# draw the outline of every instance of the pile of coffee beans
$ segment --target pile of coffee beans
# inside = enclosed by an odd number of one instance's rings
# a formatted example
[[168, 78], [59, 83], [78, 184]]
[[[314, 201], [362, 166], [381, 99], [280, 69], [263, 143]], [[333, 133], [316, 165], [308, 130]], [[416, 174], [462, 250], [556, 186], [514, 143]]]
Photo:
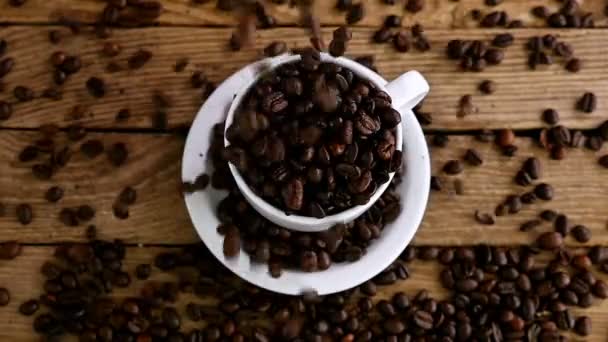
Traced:
[[528, 64], [529, 68], [534, 70], [540, 65], [550, 65], [554, 63], [553, 58], [558, 58], [562, 63], [565, 69], [571, 72], [578, 72], [582, 67], [582, 61], [574, 56], [574, 51], [571, 45], [566, 42], [557, 40], [557, 37], [551, 34], [548, 34], [543, 36], [535, 36], [530, 38], [525, 46], [529, 52], [528, 57]]
[[338, 225], [326, 231], [315, 233], [307, 233], [295, 232], [278, 226], [265, 219], [250, 206], [238, 190], [227, 167], [230, 156], [223, 149], [223, 138], [224, 126], [219, 124], [214, 127], [214, 137], [209, 151], [215, 167], [210, 181], [214, 187], [229, 190], [229, 195], [222, 200], [218, 207], [218, 214], [221, 224], [217, 229], [220, 234], [224, 235], [224, 254], [228, 257], [233, 257], [239, 254], [242, 249], [251, 256], [254, 261], [268, 264], [270, 274], [275, 277], [280, 276], [284, 268], [294, 268], [309, 272], [325, 270], [336, 262], [353, 262], [358, 260], [364, 255], [367, 248], [381, 233], [384, 226], [397, 218], [401, 210], [399, 193], [394, 190], [400, 179], [399, 174], [396, 174], [391, 185], [376, 203], [365, 213], [354, 221], [344, 225]]
[[449, 40], [446, 51], [448, 58], [460, 61], [460, 67], [466, 71], [474, 71], [478, 72], [482, 71], [489, 65], [496, 65], [501, 63], [504, 58], [504, 53], [503, 49], [511, 45], [513, 41], [512, 34], [498, 34], [492, 41], [490, 47], [486, 42], [479, 40]]
[[400, 113], [392, 108], [390, 96], [371, 82], [356, 75], [353, 71], [329, 62], [321, 62], [319, 52], [308, 48], [302, 55], [300, 61], [282, 65], [261, 77], [246, 95], [226, 133], [230, 144], [223, 152], [224, 158], [236, 167], [252, 190], [272, 205], [289, 213], [321, 218], [367, 202], [380, 186], [389, 181], [391, 173], [400, 170], [403, 156], [396, 145], [395, 128], [401, 121]]
[[[120, 241], [110, 242], [95, 240], [85, 244], [68, 244], [58, 247], [53, 260], [45, 261], [40, 270], [44, 277], [44, 294], [21, 303], [19, 310], [22, 315], [35, 315], [33, 329], [48, 340], [57, 340], [68, 334], [79, 336], [82, 341], [145, 340], [193, 341], [265, 341], [284, 340], [388, 341], [413, 340], [471, 341], [476, 339], [545, 341], [566, 339], [566, 332], [588, 337], [594, 329], [590, 318], [583, 315], [577, 317], [573, 308], [589, 308], [595, 300], [608, 298], [608, 284], [594, 275], [592, 268], [608, 273], [608, 247], [596, 247], [573, 251], [563, 248], [560, 234], [548, 232], [539, 235], [537, 247], [491, 247], [484, 245], [469, 247], [408, 247], [394, 263], [373, 279], [347, 291], [321, 297], [311, 292], [295, 297], [275, 294], [246, 283], [221, 266], [202, 245], [187, 246], [180, 250], [169, 249], [155, 256], [154, 264], [159, 271], [171, 273], [175, 278], [169, 281], [146, 280], [154, 273], [150, 264], [140, 264], [134, 269], [137, 280], [144, 281], [140, 295], [125, 298], [113, 296], [113, 288], [129, 287], [133, 281], [131, 275], [122, 269], [127, 249]], [[393, 292], [387, 297], [383, 287], [397, 284], [411, 276], [408, 264], [417, 259], [440, 264], [439, 282], [445, 290], [437, 300], [426, 289], [412, 294]], [[0, 288], [0, 306], [11, 301], [8, 290]], [[193, 294], [201, 298], [187, 304], [180, 300], [181, 294]], [[184, 331], [188, 321], [206, 323], [203, 327]]]

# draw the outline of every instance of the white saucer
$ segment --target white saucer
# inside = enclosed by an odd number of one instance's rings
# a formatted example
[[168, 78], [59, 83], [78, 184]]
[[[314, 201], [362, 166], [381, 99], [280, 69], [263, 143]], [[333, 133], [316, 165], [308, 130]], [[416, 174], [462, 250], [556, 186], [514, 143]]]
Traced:
[[[402, 113], [405, 173], [398, 188], [401, 195], [402, 212], [395, 222], [386, 225], [379, 239], [372, 242], [365, 255], [358, 262], [333, 264], [328, 270], [310, 273], [286, 269], [278, 279], [270, 276], [267, 265], [251, 262], [249, 256], [243, 250], [236, 258], [226, 259], [223, 254], [223, 237], [215, 231], [219, 221], [216, 215], [216, 208], [221, 199], [226, 196], [226, 192], [213, 189], [210, 185], [206, 190], [185, 195], [185, 200], [190, 217], [199, 236], [216, 258], [233, 272], [245, 280], [260, 287], [283, 294], [298, 295], [311, 290], [321, 295], [343, 291], [356, 286], [372, 278], [386, 268], [396, 259], [409, 243], [420, 225], [428, 200], [430, 177], [430, 163], [428, 150], [422, 130], [411, 110]], [[186, 142], [182, 163], [182, 180], [191, 182], [202, 173], [212, 174], [212, 167], [207, 155], [214, 124], [224, 121], [232, 100], [239, 91], [253, 79], [262, 62], [256, 62], [240, 70], [227, 79], [217, 88], [200, 109], [192, 125]], [[387, 84], [386, 80], [375, 74], [374, 81], [380, 84]]]

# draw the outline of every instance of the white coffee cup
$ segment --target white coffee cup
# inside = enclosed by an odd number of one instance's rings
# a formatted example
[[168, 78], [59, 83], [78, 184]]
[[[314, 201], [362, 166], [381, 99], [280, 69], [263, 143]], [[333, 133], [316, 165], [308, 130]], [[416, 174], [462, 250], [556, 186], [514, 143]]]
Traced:
[[[203, 191], [198, 191], [184, 196], [187, 209], [196, 232], [212, 254], [227, 268], [246, 281], [271, 291], [292, 295], [299, 295], [306, 291], [315, 291], [321, 296], [350, 289], [372, 278], [391, 264], [412, 240], [422, 220], [428, 200], [431, 174], [429, 152], [422, 129], [410, 108], [420, 99], [414, 95], [410, 103], [401, 100], [400, 92], [424, 95], [428, 90], [428, 85], [418, 73], [410, 72], [392, 82], [388, 82], [376, 73], [357, 63], [344, 58], [331, 59], [363, 76], [391, 94], [395, 107], [402, 114], [402, 122], [399, 129], [402, 133], [403, 145], [403, 160], [406, 168], [395, 190], [401, 197], [402, 211], [395, 221], [385, 225], [381, 235], [368, 246], [365, 254], [356, 262], [335, 263], [327, 270], [308, 273], [297, 269], [285, 269], [280, 277], [275, 278], [270, 275], [266, 264], [254, 262], [246, 252], [241, 251], [238, 256], [229, 258], [223, 254], [223, 236], [215, 229], [220, 223], [217, 214], [217, 208], [221, 200], [227, 196], [226, 192], [209, 187]], [[182, 162], [182, 180], [192, 182], [202, 173], [212, 174], [213, 168], [209, 152], [214, 125], [224, 121], [235, 99], [254, 83], [261, 67], [288, 57], [282, 56], [276, 59], [270, 59], [254, 62], [237, 71], [221, 83], [200, 109], [193, 122], [185, 145]], [[325, 60], [332, 57], [322, 55]], [[406, 105], [397, 107], [398, 102]]]
[[[326, 230], [337, 224], [352, 222], [370, 208], [381, 196], [388, 187], [395, 173], [391, 173], [389, 181], [381, 185], [366, 204], [354, 206], [341, 212], [321, 218], [290, 214], [272, 205], [256, 194], [248, 185], [234, 165], [229, 164], [230, 171], [239, 189], [247, 201], [257, 212], [270, 221], [280, 226], [293, 230], [305, 232], [316, 232]], [[358, 63], [343, 57], [336, 58], [326, 53], [321, 53], [321, 61], [334, 63], [351, 70], [358, 76], [371, 81], [380, 89], [391, 95], [393, 108], [397, 110], [408, 110], [412, 108], [424, 98], [429, 90], [429, 85], [421, 74], [416, 71], [411, 71], [403, 74], [387, 85], [377, 81], [375, 72]], [[226, 131], [232, 123], [234, 117], [247, 93], [261, 75], [262, 73], [251, 82], [243, 87], [234, 99], [228, 113], [225, 126]], [[300, 55], [281, 55], [264, 61], [265, 70], [271, 70], [280, 65], [300, 60]], [[396, 149], [401, 151], [403, 144], [403, 130], [402, 125], [396, 125]], [[225, 147], [231, 144], [225, 139]], [[406, 145], [409, 138], [406, 136]]]

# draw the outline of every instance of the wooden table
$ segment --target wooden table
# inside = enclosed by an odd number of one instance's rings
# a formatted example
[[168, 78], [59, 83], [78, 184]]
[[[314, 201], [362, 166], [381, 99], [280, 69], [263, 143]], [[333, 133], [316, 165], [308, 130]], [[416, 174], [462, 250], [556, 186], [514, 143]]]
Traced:
[[[0, 284], [12, 292], [11, 304], [0, 309], [0, 339], [8, 341], [35, 341], [30, 319], [17, 314], [17, 305], [41, 292], [40, 264], [51, 256], [54, 246], [63, 241], [85, 241], [84, 227], [66, 228], [57, 218], [60, 208], [92, 203], [98, 211], [94, 220], [103, 239], [122, 239], [129, 244], [127, 266], [131, 272], [136, 264], [150, 261], [159, 251], [199, 241], [187, 215], [179, 188], [180, 161], [184, 139], [170, 130], [152, 129], [152, 95], [162, 89], [173, 101], [168, 120], [169, 129], [190, 124], [201, 103], [200, 94], [189, 86], [189, 77], [194, 70], [203, 70], [213, 82], [219, 82], [236, 70], [259, 57], [261, 49], [273, 40], [285, 40], [291, 48], [307, 45], [307, 32], [297, 27], [299, 11], [286, 5], [269, 7], [281, 27], [259, 31], [255, 48], [232, 53], [226, 46], [236, 20], [232, 14], [216, 10], [213, 2], [195, 6], [188, 0], [167, 0], [158, 26], [132, 29], [115, 29], [110, 40], [119, 42], [124, 50], [115, 60], [122, 61], [141, 47], [153, 52], [153, 58], [143, 69], [106, 75], [103, 71], [109, 59], [98, 55], [104, 43], [88, 34], [72, 35], [66, 27], [55, 26], [62, 15], [92, 24], [103, 6], [103, 1], [31, 0], [17, 9], [0, 2], [0, 22], [8, 23], [0, 29], [0, 37], [9, 41], [7, 55], [16, 58], [15, 68], [4, 80], [9, 88], [0, 94], [0, 99], [12, 99], [10, 88], [24, 84], [39, 92], [51, 83], [48, 56], [57, 49], [82, 55], [84, 68], [66, 83], [62, 101], [42, 99], [16, 105], [11, 119], [0, 122], [0, 201], [8, 205], [9, 215], [0, 218], [0, 241], [17, 239], [25, 244], [23, 254], [13, 261], [0, 261]], [[448, 134], [450, 142], [446, 148], [432, 148], [433, 172], [438, 175], [445, 160], [461, 158], [467, 147], [474, 146], [484, 155], [483, 167], [467, 167], [459, 177], [464, 180], [464, 195], [456, 195], [452, 189], [452, 177], [444, 176], [448, 190], [432, 193], [426, 216], [414, 242], [418, 246], [434, 245], [453, 246], [480, 244], [511, 245], [530, 243], [538, 232], [519, 233], [519, 224], [536, 216], [541, 209], [549, 208], [567, 213], [573, 221], [586, 224], [593, 232], [593, 243], [608, 245], [608, 172], [597, 164], [597, 158], [608, 151], [592, 152], [584, 148], [568, 150], [565, 161], [553, 161], [530, 137], [546, 125], [540, 120], [541, 111], [551, 106], [559, 111], [562, 124], [572, 129], [592, 130], [608, 118], [608, 20], [602, 13], [603, 0], [584, 0], [583, 8], [594, 11], [597, 29], [546, 29], [543, 22], [530, 16], [529, 8], [543, 4], [554, 10], [559, 2], [536, 0], [510, 0], [494, 8], [485, 7], [482, 0], [428, 0], [426, 9], [416, 14], [404, 13], [401, 6], [387, 6], [373, 0], [365, 1], [368, 15], [352, 28], [354, 32], [348, 55], [374, 54], [379, 71], [389, 79], [408, 69], [420, 70], [430, 82], [432, 89], [423, 109], [433, 114], [433, 123], [425, 128], [430, 140], [434, 134]], [[41, 124], [69, 125], [76, 122], [69, 116], [76, 104], [87, 106], [88, 114], [76, 121], [90, 129], [89, 137], [97, 137], [105, 143], [125, 142], [130, 153], [125, 167], [113, 168], [103, 156], [91, 162], [78, 154], [50, 181], [34, 180], [29, 165], [16, 160], [22, 148], [36, 139]], [[454, 61], [446, 60], [444, 48], [450, 39], [488, 39], [507, 29], [479, 29], [469, 12], [476, 7], [485, 12], [498, 9], [507, 11], [511, 18], [521, 19], [527, 28], [508, 30], [516, 36], [515, 44], [506, 50], [505, 62], [480, 73], [462, 73]], [[509, 194], [523, 191], [511, 180], [524, 159], [532, 155], [539, 155], [545, 167], [543, 180], [555, 185], [555, 201], [528, 206], [518, 215], [499, 218], [494, 226], [483, 226], [473, 221], [474, 210], [490, 211]], [[569, 73], [558, 64], [532, 71], [527, 68], [524, 43], [528, 37], [552, 33], [573, 45], [584, 66], [580, 73]], [[389, 45], [370, 44], [370, 38], [387, 14], [404, 15], [404, 26], [421, 22], [432, 45], [431, 52], [399, 54]], [[382, 291], [381, 298], [402, 289], [412, 294], [415, 289], [427, 288], [440, 297], [444, 292], [438, 283], [437, 264], [417, 261], [412, 264], [412, 278]], [[477, 129], [517, 129], [517, 156], [510, 158], [503, 156], [493, 144], [476, 141], [473, 135]], [[138, 190], [138, 202], [131, 208], [129, 220], [117, 220], [112, 213], [113, 200], [126, 185]], [[334, 1], [317, 1], [315, 12], [320, 15], [327, 40], [335, 26], [344, 23], [344, 14], [333, 9]], [[605, 341], [608, 334], [608, 301], [584, 311], [593, 318], [593, 341]], [[110, 89], [103, 101], [90, 98], [83, 84], [92, 75], [104, 75]], [[574, 102], [585, 91], [594, 91], [599, 97], [598, 109], [590, 115], [575, 110]], [[32, 203], [35, 219], [27, 226], [20, 225], [12, 214], [17, 203]], [[460, 96], [471, 93], [480, 111], [462, 118], [456, 115]], [[66, 196], [59, 204], [47, 204], [42, 195], [51, 184], [59, 184], [66, 189]], [[484, 79], [496, 81], [498, 91], [491, 95], [481, 95], [476, 86]], [[46, 35], [55, 28], [64, 36], [61, 45], [52, 46]], [[184, 72], [175, 73], [172, 66], [183, 56], [191, 61]], [[126, 107], [132, 113], [128, 122], [115, 122], [116, 113]], [[136, 286], [117, 295], [134, 294]], [[578, 245], [569, 238], [567, 245]]]

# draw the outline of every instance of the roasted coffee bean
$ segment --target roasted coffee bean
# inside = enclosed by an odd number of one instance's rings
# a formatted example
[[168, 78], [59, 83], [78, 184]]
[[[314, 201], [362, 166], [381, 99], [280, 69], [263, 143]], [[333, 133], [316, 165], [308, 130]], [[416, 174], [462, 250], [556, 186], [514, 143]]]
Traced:
[[11, 260], [15, 258], [21, 254], [22, 248], [21, 244], [19, 242], [15, 241], [8, 241], [1, 244], [0, 245], [0, 259], [5, 260]]
[[597, 100], [595, 94], [590, 92], [586, 92], [579, 100], [577, 104], [578, 109], [586, 113], [592, 113], [596, 108], [597, 104]]
[[483, 164], [483, 160], [480, 154], [477, 150], [473, 149], [468, 149], [465, 153], [464, 160], [468, 163], [473, 166], [479, 166]]
[[554, 195], [554, 191], [552, 186], [546, 183], [540, 183], [534, 188], [534, 192], [537, 197], [543, 200], [547, 201], [552, 200]]
[[402, 30], [393, 36], [393, 45], [398, 52], [402, 52], [403, 53], [408, 52], [411, 48], [412, 43], [408, 32], [404, 30]]
[[5, 288], [0, 288], [0, 306], [7, 306], [10, 302], [10, 295], [9, 291]]
[[11, 117], [13, 109], [12, 110], [12, 106], [10, 103], [2, 101], [0, 101], [0, 121], [8, 120]]
[[484, 58], [487, 63], [491, 65], [496, 65], [501, 63], [504, 58], [504, 53], [502, 50], [494, 48], [489, 48], [484, 55]]
[[87, 141], [86, 141], [80, 146], [80, 150], [87, 158], [92, 159], [100, 155], [104, 152], [104, 148], [103, 144], [100, 140], [92, 139]]
[[45, 192], [45, 196], [44, 196], [47, 201], [50, 202], [54, 203], [60, 201], [64, 194], [64, 190], [61, 187], [57, 186], [52, 186]]
[[505, 202], [505, 204], [508, 209], [508, 213], [513, 214], [518, 213], [522, 208], [522, 204], [521, 199], [519, 196], [513, 195], [509, 195], [511, 196], [508, 196]]
[[137, 278], [141, 280], [145, 280], [148, 279], [151, 273], [151, 266], [148, 264], [140, 264], [136, 266], [135, 270], [135, 274]]
[[580, 59], [576, 58], [572, 58], [566, 63], [565, 68], [567, 70], [571, 72], [575, 73], [580, 71], [582, 67], [582, 63]]
[[590, 229], [582, 225], [577, 225], [571, 229], [571, 233], [575, 240], [582, 243], [586, 243], [586, 242], [590, 241], [591, 237], [592, 234]]
[[492, 45], [501, 48], [505, 48], [513, 44], [514, 39], [513, 35], [509, 33], [502, 33], [504, 34], [500, 34], [496, 35], [492, 41]]
[[128, 67], [131, 69], [139, 69], [145, 65], [152, 57], [153, 55], [150, 51], [142, 49], [140, 49], [130, 56], [127, 61], [128, 63]]
[[560, 214], [555, 217], [554, 225], [555, 231], [559, 233], [564, 237], [568, 234], [570, 228], [568, 219], [566, 215]]
[[82, 221], [88, 221], [92, 219], [95, 215], [95, 211], [91, 206], [87, 205], [80, 205], [76, 210], [76, 214], [78, 219]]
[[16, 212], [17, 220], [23, 225], [27, 225], [32, 222], [33, 218], [33, 211], [31, 205], [27, 204], [18, 204], [16, 208]]
[[472, 96], [467, 94], [461, 97], [459, 103], [459, 107], [457, 115], [460, 117], [464, 117], [475, 113], [479, 110], [478, 109], [473, 102], [473, 100]]
[[13, 94], [16, 99], [20, 102], [25, 102], [33, 100], [35, 98], [35, 94], [33, 90], [27, 87], [23, 86], [16, 86], [13, 90]]
[[79, 222], [78, 221], [77, 214], [75, 210], [69, 208], [65, 208], [60, 211], [59, 216], [60, 221], [64, 224], [64, 225], [74, 227], [72, 226], [77, 226]]
[[495, 219], [494, 215], [488, 213], [484, 213], [477, 210], [476, 210], [474, 216], [476, 221], [481, 224], [488, 225], [492, 225], [495, 223]]
[[92, 77], [87, 80], [86, 85], [88, 91], [91, 96], [98, 98], [104, 97], [106, 93], [107, 92], [105, 83], [103, 79], [96, 77]]
[[524, 222], [520, 227], [520, 231], [528, 231], [532, 230], [537, 227], [542, 223], [540, 222], [542, 221], [534, 219], [536, 220], [532, 220]]
[[560, 233], [554, 232], [548, 232], [540, 235], [537, 239], [537, 243], [540, 248], [547, 250], [553, 250], [562, 246], [563, 242], [563, 239]]
[[107, 157], [111, 164], [117, 167], [122, 166], [126, 161], [128, 154], [128, 152], [125, 144], [120, 142], [112, 145], [107, 151]]
[[223, 251], [225, 256], [231, 258], [236, 256], [239, 254], [241, 247], [241, 239], [240, 234], [238, 228], [231, 226], [227, 231], [224, 238], [223, 247]]
[[608, 168], [608, 155], [603, 155], [605, 156], [601, 156], [598, 160], [598, 164], [605, 168]]
[[365, 9], [363, 3], [358, 3], [351, 6], [350, 7], [346, 15], [346, 20], [347, 24], [351, 25], [356, 23], [362, 20], [365, 15]]
[[463, 171], [463, 167], [462, 163], [458, 160], [450, 160], [444, 164], [443, 169], [444, 172], [449, 175], [454, 175], [459, 174]]
[[505, 148], [505, 147], [513, 145], [515, 142], [515, 135], [512, 130], [508, 129], [503, 129], [498, 132], [497, 138], [496, 136], [496, 141], [499, 146]]
[[391, 27], [400, 27], [402, 22], [402, 18], [396, 15], [389, 15], [385, 18], [384, 23], [384, 27], [390, 28]]
[[492, 94], [494, 93], [496, 89], [496, 85], [494, 81], [489, 80], [485, 80], [481, 82], [478, 87], [481, 92], [485, 94]]
[[68, 75], [77, 73], [81, 69], [82, 65], [82, 62], [79, 56], [67, 56], [63, 62], [59, 67], [59, 69]]
[[592, 329], [591, 324], [591, 320], [590, 318], [586, 316], [582, 316], [577, 319], [574, 325], [574, 330], [578, 335], [583, 336], [587, 336], [591, 334]]
[[543, 111], [542, 117], [543, 121], [550, 125], [554, 125], [558, 123], [559, 121], [559, 116], [557, 111], [553, 109], [545, 109], [547, 110]]
[[11, 57], [7, 57], [3, 59], [0, 59], [0, 79], [1, 79], [9, 73], [13, 68], [15, 64], [15, 60]]
[[39, 308], [39, 302], [36, 300], [32, 299], [25, 302], [20, 305], [19, 310], [20, 313], [26, 316], [30, 316], [37, 312]]
[[593, 151], [599, 151], [602, 147], [604, 140], [602, 137], [596, 136], [592, 136], [587, 139], [585, 144], [586, 148], [587, 148]]

